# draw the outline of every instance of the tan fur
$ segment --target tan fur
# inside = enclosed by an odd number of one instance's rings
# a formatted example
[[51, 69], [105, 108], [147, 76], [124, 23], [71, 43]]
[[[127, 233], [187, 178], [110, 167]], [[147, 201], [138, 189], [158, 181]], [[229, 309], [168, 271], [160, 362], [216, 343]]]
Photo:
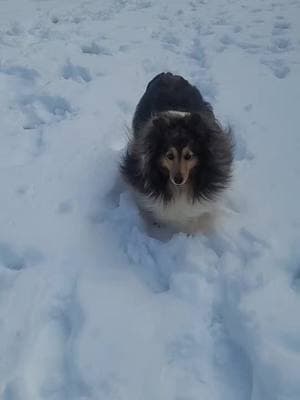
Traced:
[[[188, 180], [190, 172], [198, 163], [198, 159], [194, 156], [192, 152], [188, 146], [185, 146], [180, 153], [172, 146], [163, 157], [161, 161], [163, 167], [165, 167], [169, 172], [169, 176], [172, 183], [176, 185], [174, 178], [179, 174], [182, 176], [183, 180], [180, 185], [184, 185]], [[171, 161], [168, 157], [170, 155], [174, 156]], [[185, 157], [190, 156], [191, 158], [187, 160]]]

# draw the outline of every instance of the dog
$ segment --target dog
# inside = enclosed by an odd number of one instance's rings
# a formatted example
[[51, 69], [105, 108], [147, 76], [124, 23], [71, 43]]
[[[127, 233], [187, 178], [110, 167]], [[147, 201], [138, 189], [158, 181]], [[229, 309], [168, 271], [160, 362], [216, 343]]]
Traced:
[[216, 119], [211, 105], [204, 100], [199, 90], [182, 77], [168, 72], [159, 74], [151, 80], [137, 106], [134, 115], [132, 125], [132, 136], [129, 141], [126, 153], [121, 162], [120, 169], [122, 175], [133, 191], [138, 205], [144, 216], [159, 225], [166, 225], [177, 231], [190, 233], [211, 231], [215, 226], [220, 196], [231, 184], [233, 156], [233, 141], [230, 129], [225, 130]]

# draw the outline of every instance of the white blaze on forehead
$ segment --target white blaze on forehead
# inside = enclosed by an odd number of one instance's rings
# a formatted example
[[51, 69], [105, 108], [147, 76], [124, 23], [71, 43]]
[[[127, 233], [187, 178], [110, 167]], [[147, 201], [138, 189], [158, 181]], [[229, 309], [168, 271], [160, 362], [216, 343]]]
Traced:
[[170, 111], [166, 111], [161, 114], [163, 114], [170, 117], [182, 117], [182, 118], [186, 116], [191, 115], [191, 114], [192, 113], [188, 112], [173, 110], [168, 110]]

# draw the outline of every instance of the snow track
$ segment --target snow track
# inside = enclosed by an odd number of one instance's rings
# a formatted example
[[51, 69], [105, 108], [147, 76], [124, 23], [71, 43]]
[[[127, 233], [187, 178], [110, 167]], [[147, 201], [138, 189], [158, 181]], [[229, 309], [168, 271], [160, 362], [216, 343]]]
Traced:
[[[299, 400], [300, 396], [300, 271], [299, 160], [300, 142], [298, 124], [300, 60], [299, 1], [183, 1], [130, 0], [12, 1], [0, 3], [0, 110], [1, 116], [0, 177], [1, 187], [0, 210], [0, 398], [4, 400], [130, 400]], [[174, 235], [158, 230], [147, 232], [130, 196], [118, 179], [118, 161], [125, 145], [134, 108], [148, 81], [161, 71], [179, 73], [198, 86], [206, 99], [212, 103], [219, 118], [234, 127], [236, 141], [235, 181], [226, 201], [227, 215], [218, 233], [210, 237]]]

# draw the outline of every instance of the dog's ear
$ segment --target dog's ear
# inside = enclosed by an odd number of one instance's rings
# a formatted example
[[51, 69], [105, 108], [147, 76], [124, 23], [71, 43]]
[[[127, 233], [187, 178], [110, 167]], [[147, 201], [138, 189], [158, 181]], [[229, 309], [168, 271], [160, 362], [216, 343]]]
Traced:
[[209, 129], [206, 122], [203, 118], [201, 114], [197, 113], [193, 113], [187, 117], [188, 119], [187, 121], [188, 129], [195, 134], [196, 134], [198, 140], [203, 139], [201, 140], [206, 140], [207, 138]]
[[152, 119], [153, 126], [159, 130], [159, 131], [163, 132], [169, 127], [169, 123], [168, 119], [162, 116], [157, 116]]
[[200, 114], [198, 113], [191, 113], [191, 114], [186, 116], [185, 118], [188, 125], [190, 127], [195, 129], [196, 128], [200, 128], [204, 129], [205, 128], [205, 124]]

